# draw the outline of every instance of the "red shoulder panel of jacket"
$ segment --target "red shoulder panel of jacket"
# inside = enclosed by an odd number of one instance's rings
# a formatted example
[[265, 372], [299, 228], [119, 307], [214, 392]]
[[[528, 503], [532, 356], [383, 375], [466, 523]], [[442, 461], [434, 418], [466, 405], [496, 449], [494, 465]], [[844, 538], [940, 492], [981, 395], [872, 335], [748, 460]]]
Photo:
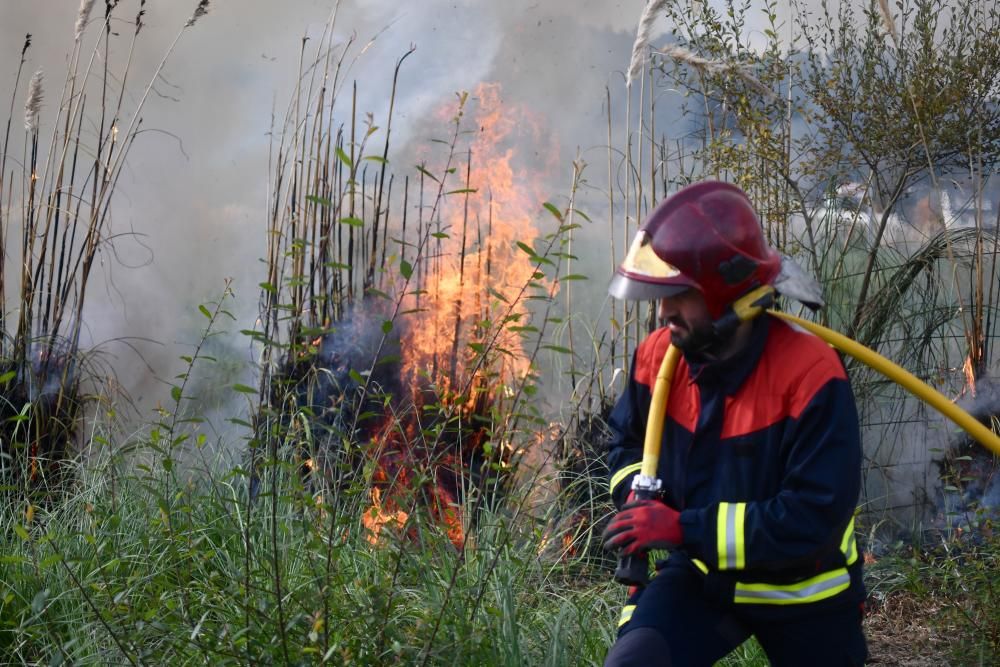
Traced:
[[[668, 415], [684, 428], [691, 432], [695, 430], [700, 406], [698, 387], [689, 380], [688, 364], [682, 355], [675, 372], [668, 402]], [[636, 356], [635, 381], [647, 387], [652, 393], [656, 376], [670, 343], [670, 330], [665, 327], [656, 330], [638, 346]]]
[[635, 381], [647, 387], [652, 391], [656, 375], [663, 358], [670, 343], [670, 330], [664, 327], [656, 330], [640, 343], [636, 352]]
[[831, 380], [847, 380], [846, 372], [836, 352], [820, 338], [804, 330], [777, 320], [772, 320], [767, 341], [759, 362], [751, 374], [735, 395], [726, 399], [725, 414], [721, 437], [730, 438], [758, 431], [787, 418], [798, 418], [819, 390]]

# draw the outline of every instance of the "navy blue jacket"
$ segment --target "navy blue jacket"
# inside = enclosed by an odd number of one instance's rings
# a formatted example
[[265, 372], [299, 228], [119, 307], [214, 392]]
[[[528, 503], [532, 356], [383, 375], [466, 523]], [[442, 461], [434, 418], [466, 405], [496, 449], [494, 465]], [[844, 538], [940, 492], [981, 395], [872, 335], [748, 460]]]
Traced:
[[[836, 352], [816, 336], [778, 320], [761, 316], [755, 320], [747, 346], [738, 356], [723, 362], [702, 363], [685, 355], [678, 365], [670, 391], [658, 475], [664, 486], [664, 501], [681, 512], [683, 543], [674, 555], [690, 559], [722, 600], [734, 603], [780, 605], [810, 603], [836, 598], [864, 599], [853, 519], [861, 482], [861, 445], [856, 407], [845, 370]], [[608, 453], [612, 495], [618, 508], [624, 503], [640, 461], [653, 384], [670, 339], [669, 329], [656, 330], [636, 350], [626, 389], [609, 418], [614, 436]]]

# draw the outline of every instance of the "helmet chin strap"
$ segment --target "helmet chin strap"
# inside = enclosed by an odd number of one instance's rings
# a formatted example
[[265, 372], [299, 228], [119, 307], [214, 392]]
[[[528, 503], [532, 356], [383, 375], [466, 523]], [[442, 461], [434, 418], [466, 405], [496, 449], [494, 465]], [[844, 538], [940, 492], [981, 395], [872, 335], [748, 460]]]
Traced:
[[775, 298], [775, 289], [767, 284], [755, 289], [733, 302], [720, 317], [712, 323], [711, 328], [693, 332], [686, 342], [679, 347], [686, 352], [716, 357], [730, 341], [741, 323], [751, 320], [773, 306]]

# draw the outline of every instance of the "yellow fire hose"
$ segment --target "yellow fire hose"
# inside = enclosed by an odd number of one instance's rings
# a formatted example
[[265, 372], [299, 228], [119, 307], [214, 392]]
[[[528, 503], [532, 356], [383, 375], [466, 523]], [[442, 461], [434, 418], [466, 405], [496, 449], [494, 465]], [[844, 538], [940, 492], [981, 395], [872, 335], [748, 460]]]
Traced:
[[[764, 313], [795, 324], [813, 333], [835, 348], [876, 370], [943, 414], [964, 430], [974, 439], [995, 454], [1000, 456], [1000, 437], [946, 397], [904, 369], [881, 355], [853, 340], [831, 329], [796, 316], [764, 307], [773, 294], [773, 288], [765, 286], [756, 290], [733, 305], [733, 312], [742, 322]], [[662, 482], [656, 478], [669, 393], [675, 370], [681, 355], [678, 349], [670, 345], [665, 354], [656, 377], [644, 441], [641, 471], [632, 481], [636, 499], [652, 498], [659, 492]], [[648, 556], [640, 555], [620, 559], [615, 574], [616, 581], [630, 585], [644, 585], [648, 580]]]
[[[633, 480], [632, 489], [636, 500], [651, 499], [657, 495], [662, 485], [661, 479], [656, 478], [667, 406], [674, 373], [681, 356], [680, 350], [671, 343], [667, 349], [662, 361], [655, 380], [645, 435], [642, 460], [640, 471]], [[620, 557], [614, 576], [615, 581], [628, 585], [644, 586], [648, 581], [649, 562], [646, 554]]]
[[[939, 392], [928, 385], [903, 368], [870, 349], [835, 331], [810, 321], [783, 312], [768, 310], [768, 314], [796, 324], [818, 336], [837, 349], [876, 370], [909, 391], [915, 396], [936, 409], [964, 430], [974, 439], [995, 454], [1000, 456], [1000, 437], [968, 413]], [[662, 433], [662, 424], [659, 428]]]

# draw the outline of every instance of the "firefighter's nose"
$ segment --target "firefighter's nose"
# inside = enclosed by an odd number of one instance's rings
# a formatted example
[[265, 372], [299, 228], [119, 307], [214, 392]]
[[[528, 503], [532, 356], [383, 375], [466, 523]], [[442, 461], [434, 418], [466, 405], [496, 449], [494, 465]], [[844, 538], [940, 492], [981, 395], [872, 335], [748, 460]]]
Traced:
[[662, 322], [667, 320], [671, 315], [676, 314], [677, 311], [672, 299], [663, 298], [659, 300], [657, 307], [657, 317]]

